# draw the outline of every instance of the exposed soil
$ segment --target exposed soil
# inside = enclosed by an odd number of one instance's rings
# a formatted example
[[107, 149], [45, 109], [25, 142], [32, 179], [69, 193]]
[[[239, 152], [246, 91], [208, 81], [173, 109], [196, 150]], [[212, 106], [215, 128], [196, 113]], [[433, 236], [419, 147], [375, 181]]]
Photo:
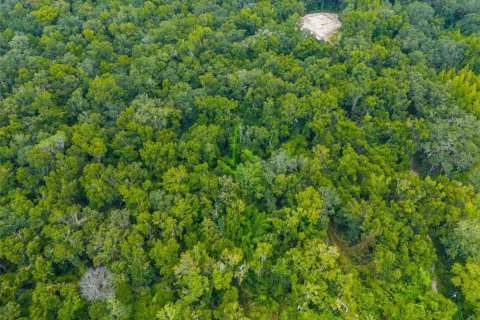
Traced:
[[301, 20], [302, 29], [307, 30], [313, 34], [318, 40], [330, 41], [331, 38], [341, 26], [341, 23], [338, 18], [338, 14], [326, 13], [315, 13], [304, 16]]

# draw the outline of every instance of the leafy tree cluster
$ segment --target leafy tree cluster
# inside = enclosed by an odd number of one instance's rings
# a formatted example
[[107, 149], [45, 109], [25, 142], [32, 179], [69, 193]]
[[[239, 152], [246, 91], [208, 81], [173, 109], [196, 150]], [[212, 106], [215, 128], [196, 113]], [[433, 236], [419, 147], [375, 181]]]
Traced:
[[[479, 3], [473, 0], [384, 1], [378, 0], [309, 1], [285, 0], [6, 0], [0, 2], [0, 319], [381, 319], [475, 319], [480, 317], [480, 104], [480, 70]], [[321, 42], [300, 29], [300, 17], [311, 10], [339, 10], [342, 27], [331, 43]]]

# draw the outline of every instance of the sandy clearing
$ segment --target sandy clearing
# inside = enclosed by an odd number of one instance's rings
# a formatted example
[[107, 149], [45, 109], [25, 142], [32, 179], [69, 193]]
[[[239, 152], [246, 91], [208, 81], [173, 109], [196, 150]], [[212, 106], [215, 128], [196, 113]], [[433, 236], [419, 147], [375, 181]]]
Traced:
[[329, 41], [332, 35], [341, 27], [341, 23], [338, 18], [338, 14], [326, 13], [315, 13], [304, 16], [301, 20], [302, 29], [310, 32], [319, 40]]

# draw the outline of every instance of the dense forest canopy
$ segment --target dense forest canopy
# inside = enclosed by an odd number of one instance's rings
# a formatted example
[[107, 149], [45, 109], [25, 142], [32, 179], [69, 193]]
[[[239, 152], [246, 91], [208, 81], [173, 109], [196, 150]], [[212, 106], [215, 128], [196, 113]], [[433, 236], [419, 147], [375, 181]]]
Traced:
[[[194, 319], [479, 319], [480, 307], [480, 1], [474, 0], [78, 0], [1, 0], [0, 5], [0, 319], [154, 319], [171, 320]], [[329, 44], [300, 30], [300, 17], [321, 10], [339, 13], [342, 27]]]

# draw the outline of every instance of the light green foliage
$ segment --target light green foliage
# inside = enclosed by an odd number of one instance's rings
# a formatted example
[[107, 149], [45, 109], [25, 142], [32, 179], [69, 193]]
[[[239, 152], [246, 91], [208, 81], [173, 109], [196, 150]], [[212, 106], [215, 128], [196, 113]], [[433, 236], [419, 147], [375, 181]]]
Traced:
[[[379, 319], [475, 319], [479, 317], [480, 205], [480, 78], [479, 1], [467, 0], [254, 0], [16, 1], [0, 1], [0, 319], [160, 319], [164, 320]], [[299, 30], [300, 16], [321, 10], [337, 12], [343, 25], [331, 42], [322, 42]]]
[[480, 289], [480, 266], [478, 262], [468, 261], [464, 264], [466, 265], [454, 264], [452, 272], [456, 275], [452, 280], [454, 284], [460, 288], [465, 297], [465, 300], [469, 307], [473, 309], [478, 314], [480, 306], [480, 299], [479, 295]]

